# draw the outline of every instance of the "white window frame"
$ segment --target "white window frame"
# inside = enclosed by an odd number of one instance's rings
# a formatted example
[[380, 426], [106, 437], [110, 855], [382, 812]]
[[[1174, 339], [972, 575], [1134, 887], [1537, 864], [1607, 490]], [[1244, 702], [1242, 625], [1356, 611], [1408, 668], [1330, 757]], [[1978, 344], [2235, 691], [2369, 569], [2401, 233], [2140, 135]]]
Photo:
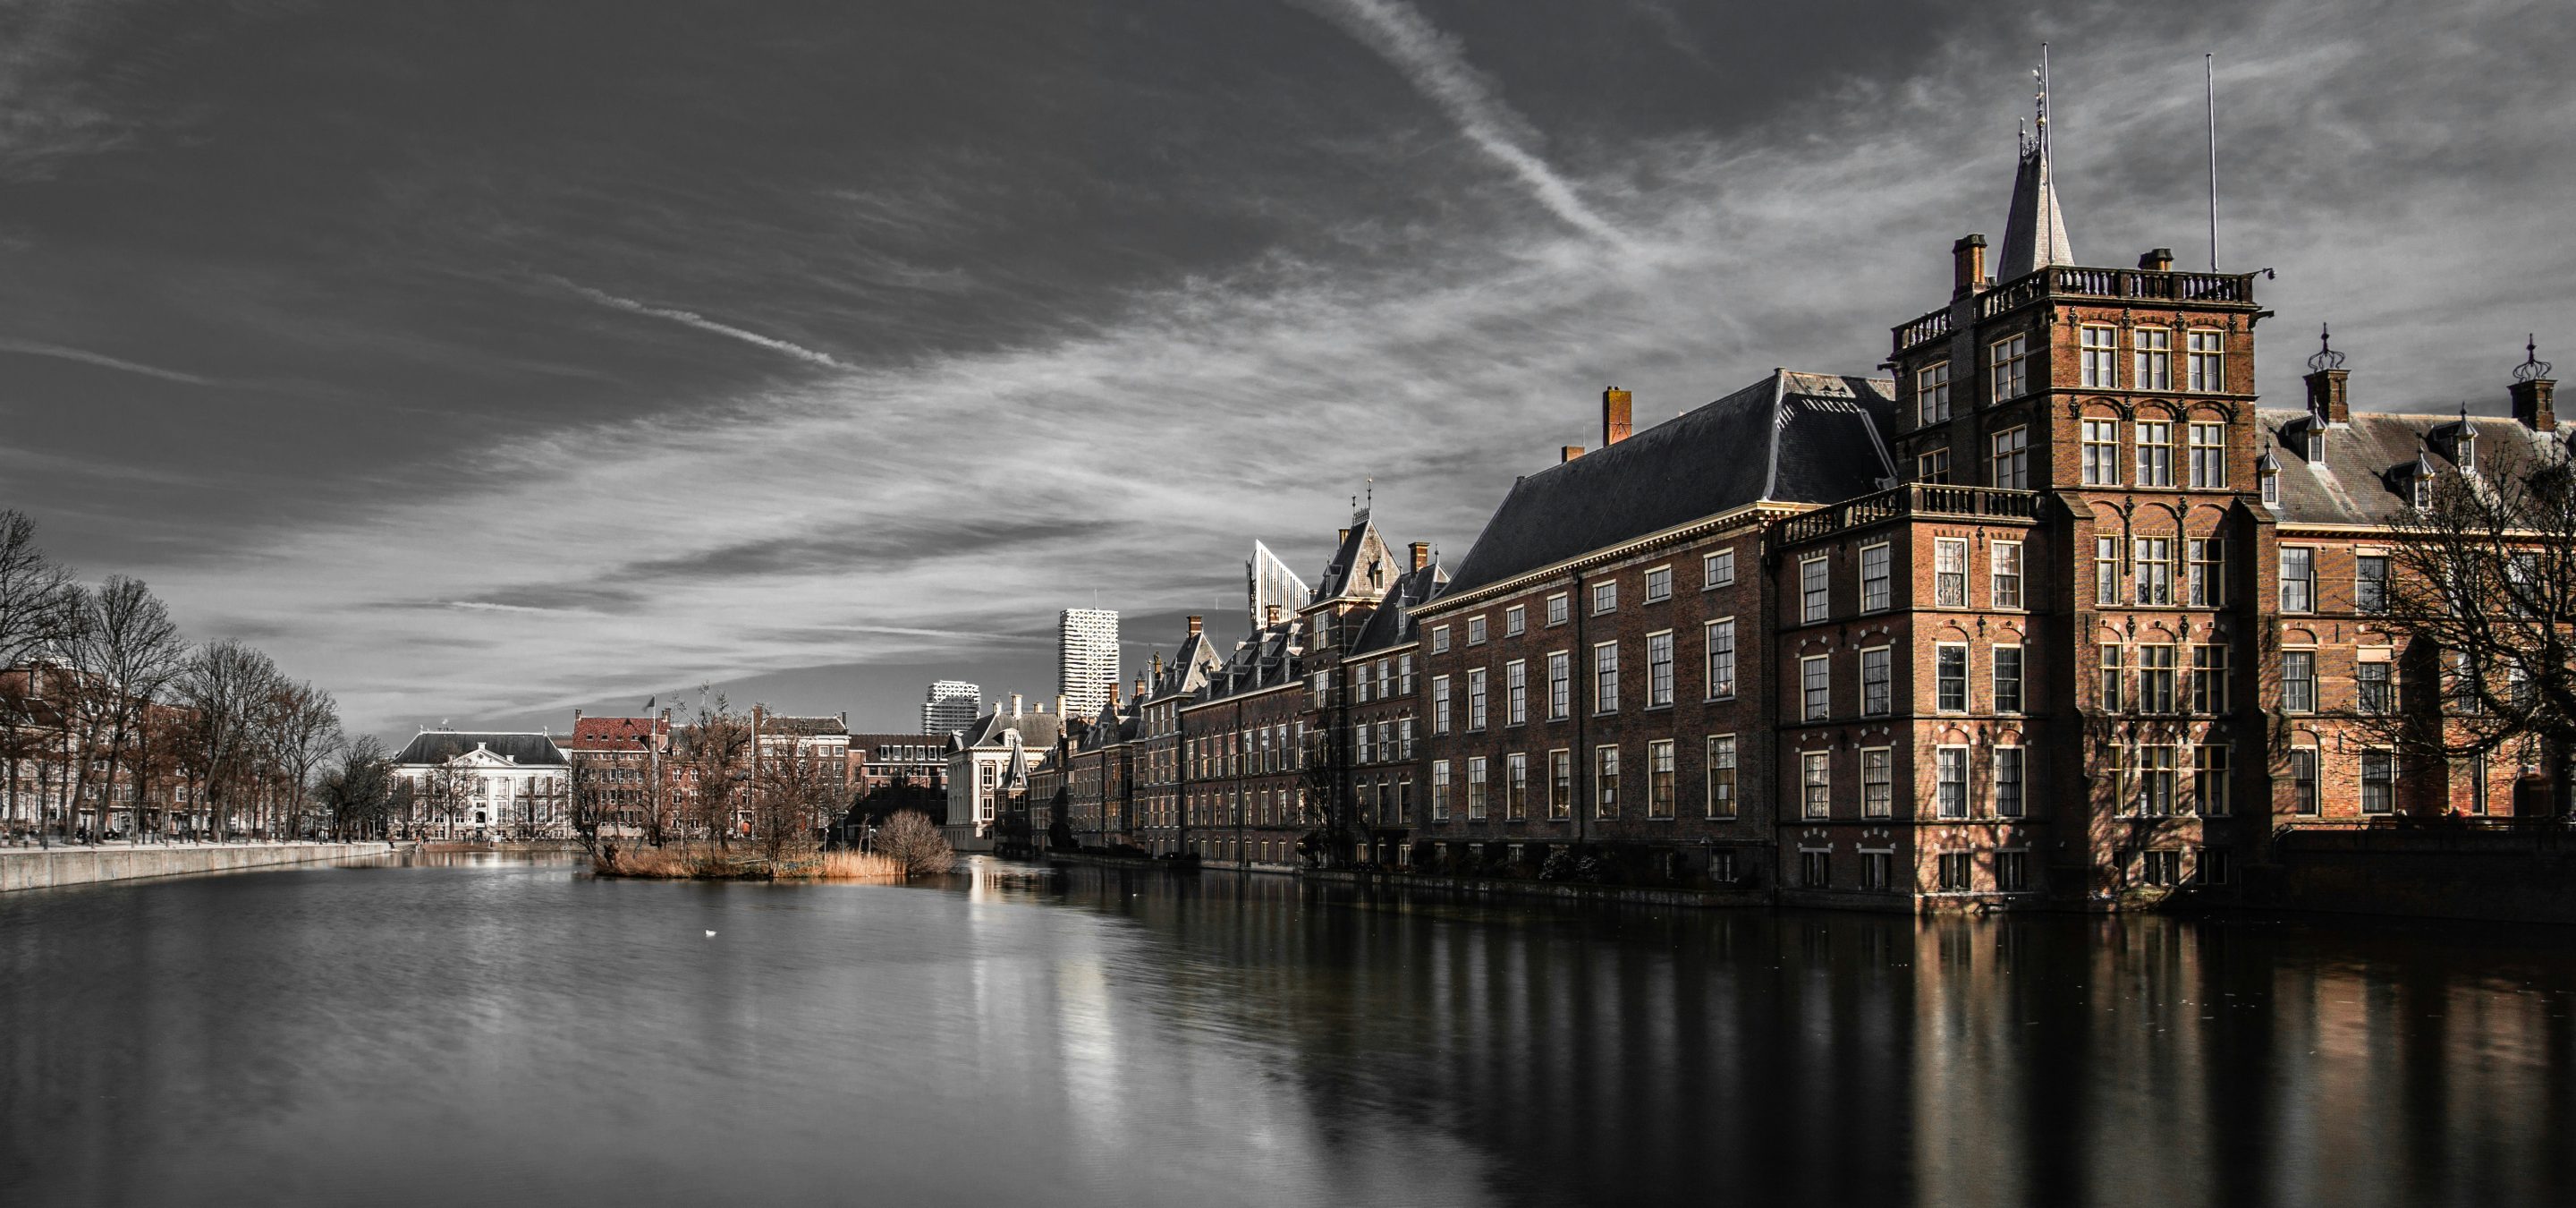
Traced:
[[1930, 363], [1917, 370], [1915, 377], [1916, 411], [1918, 426], [1945, 422], [1951, 417], [1951, 398], [1950, 365], [1947, 359]]
[[1618, 643], [1615, 639], [1595, 644], [1592, 672], [1595, 686], [1593, 711], [1596, 715], [1617, 713], [1619, 705], [1619, 664]]
[[1703, 587], [1704, 591], [1732, 585], [1735, 580], [1735, 550], [1731, 548], [1707, 552], [1702, 554]]
[[1703, 626], [1706, 700], [1730, 699], [1737, 694], [1737, 637], [1735, 620], [1732, 616], [1706, 621]]
[[1802, 557], [1799, 561], [1799, 582], [1801, 609], [1801, 623], [1818, 623], [1830, 619], [1830, 566], [1827, 554], [1818, 553]]
[[1860, 584], [1860, 611], [1865, 614], [1884, 611], [1892, 607], [1892, 547], [1888, 541], [1877, 541], [1862, 545], [1859, 550]]
[[1708, 736], [1705, 743], [1704, 788], [1705, 817], [1712, 819], [1733, 819], [1740, 812], [1738, 755], [1736, 735], [1729, 733]]
[[1644, 603], [1654, 603], [1669, 600], [1672, 595], [1672, 571], [1669, 565], [1648, 568], [1644, 573]]
[[1802, 721], [1817, 721], [1831, 719], [1831, 692], [1830, 655], [1803, 656], [1799, 659], [1801, 702], [1799, 716]]
[[1647, 708], [1665, 708], [1673, 705], [1676, 693], [1677, 655], [1674, 631], [1667, 629], [1646, 635], [1647, 679]]
[[2029, 392], [2029, 365], [2031, 358], [2028, 335], [2014, 334], [1989, 344], [1990, 388], [1990, 403], [2001, 403], [2022, 397]]
[[2079, 349], [2081, 384], [2085, 389], [2118, 390], [2117, 329], [2109, 324], [2079, 324]]

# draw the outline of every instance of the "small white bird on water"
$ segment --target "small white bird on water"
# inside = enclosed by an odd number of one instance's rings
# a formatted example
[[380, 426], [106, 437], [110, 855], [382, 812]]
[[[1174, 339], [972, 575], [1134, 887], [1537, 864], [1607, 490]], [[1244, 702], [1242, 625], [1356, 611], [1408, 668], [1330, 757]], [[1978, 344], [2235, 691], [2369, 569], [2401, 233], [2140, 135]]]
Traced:
[[716, 930], [705, 930], [705, 936], [711, 938], [717, 934]]

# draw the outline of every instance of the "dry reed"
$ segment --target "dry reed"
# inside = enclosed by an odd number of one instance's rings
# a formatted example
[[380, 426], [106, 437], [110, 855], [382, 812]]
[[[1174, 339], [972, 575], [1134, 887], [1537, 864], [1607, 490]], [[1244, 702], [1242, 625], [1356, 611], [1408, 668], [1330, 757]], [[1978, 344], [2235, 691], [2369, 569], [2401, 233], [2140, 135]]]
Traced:
[[592, 869], [597, 875], [646, 879], [790, 880], [903, 880], [902, 865], [884, 856], [850, 851], [814, 851], [773, 862], [750, 852], [723, 852], [701, 845], [663, 847], [604, 845], [592, 858]]

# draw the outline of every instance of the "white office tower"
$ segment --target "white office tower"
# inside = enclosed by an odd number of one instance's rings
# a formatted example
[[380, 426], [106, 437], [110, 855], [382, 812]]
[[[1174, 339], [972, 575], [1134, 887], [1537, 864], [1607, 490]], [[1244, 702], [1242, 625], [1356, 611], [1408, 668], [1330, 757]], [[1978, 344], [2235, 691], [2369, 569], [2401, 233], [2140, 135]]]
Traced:
[[1115, 610], [1069, 609], [1062, 612], [1059, 625], [1060, 689], [1066, 716], [1088, 718], [1096, 716], [1109, 699], [1118, 680], [1120, 671], [1118, 614]]
[[963, 681], [943, 680], [930, 684], [922, 711], [922, 733], [942, 735], [971, 728], [982, 710], [980, 685]]

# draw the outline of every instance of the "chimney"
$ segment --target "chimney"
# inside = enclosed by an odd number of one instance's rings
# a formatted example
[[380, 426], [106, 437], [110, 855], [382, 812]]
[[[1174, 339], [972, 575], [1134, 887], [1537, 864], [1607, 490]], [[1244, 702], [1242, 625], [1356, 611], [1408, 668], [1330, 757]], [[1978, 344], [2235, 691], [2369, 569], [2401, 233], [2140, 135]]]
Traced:
[[1604, 390], [1602, 397], [1602, 446], [1605, 448], [1627, 438], [1631, 433], [1631, 391], [1613, 387]]
[[2553, 366], [2536, 358], [2536, 335], [2527, 341], [2527, 360], [2514, 371], [2515, 380], [2509, 388], [2512, 415], [2517, 421], [2537, 432], [2555, 431]]
[[2141, 270], [2161, 272], [2168, 272], [2173, 270], [2174, 255], [2171, 248], [2154, 248], [2141, 256], [2137, 265]]
[[583, 716], [583, 712], [580, 708], [573, 709], [573, 718], [576, 723], [576, 730], [579, 723]]
[[1011, 716], [1016, 717], [1022, 715], [1023, 705], [1023, 696], [1019, 693], [1011, 693], [1010, 698]]
[[1281, 606], [1275, 603], [1264, 605], [1264, 627], [1274, 627], [1279, 623]]
[[1986, 281], [1986, 241], [1981, 234], [1972, 233], [1955, 241], [1953, 246], [1954, 266], [1954, 297], [1983, 289]]
[[1108, 699], [1113, 712], [1121, 701], [1122, 686], [1113, 679], [1108, 686]]
[[1199, 615], [1189, 615], [1187, 619], [1187, 632], [1191, 635], [1200, 635], [1203, 630], [1203, 617]]
[[1346, 543], [1350, 532], [1349, 528], [1345, 527], [1337, 529], [1336, 546], [1337, 550], [1342, 545]]
[[1560, 453], [1560, 464], [1574, 460], [1582, 456], [1585, 451], [1583, 446], [1570, 446], [1561, 446]]
[[1133, 682], [1132, 699], [1140, 703], [1147, 697], [1147, 678], [1141, 674]]
[[1429, 566], [1430, 556], [1430, 543], [1417, 541], [1410, 544], [1410, 570], [1417, 572]]
[[[2308, 411], [2318, 425], [2349, 423], [2347, 388], [2348, 373], [2344, 355], [2331, 348], [2329, 327], [2321, 325], [2320, 350], [2309, 358], [2307, 363], [2311, 371], [2306, 377]], [[2302, 456], [2315, 461], [2314, 456], [2303, 449]]]

